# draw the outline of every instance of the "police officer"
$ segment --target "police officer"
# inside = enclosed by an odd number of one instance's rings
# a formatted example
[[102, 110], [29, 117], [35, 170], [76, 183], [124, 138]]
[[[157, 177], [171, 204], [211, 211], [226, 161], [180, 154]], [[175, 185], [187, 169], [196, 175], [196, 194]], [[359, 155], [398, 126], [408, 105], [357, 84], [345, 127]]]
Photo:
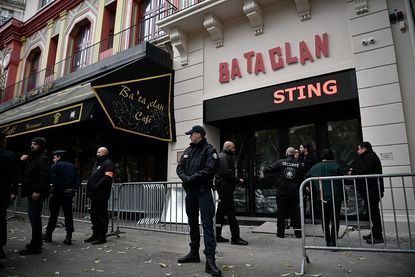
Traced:
[[227, 216], [231, 232], [231, 244], [242, 245], [247, 245], [248, 242], [240, 238], [240, 232], [238, 223], [235, 214], [234, 196], [233, 195], [236, 185], [244, 182], [244, 180], [236, 177], [235, 172], [235, 166], [233, 156], [236, 150], [234, 143], [230, 141], [226, 141], [223, 146], [222, 152], [219, 155], [219, 170], [215, 177], [215, 182], [220, 201], [218, 205], [216, 217], [216, 242], [229, 242], [229, 240], [221, 236], [222, 231], [222, 227], [224, 223], [224, 216]]
[[291, 223], [294, 229], [294, 233], [297, 238], [301, 237], [300, 211], [299, 208], [299, 189], [304, 173], [302, 164], [294, 158], [295, 150], [293, 147], [288, 147], [286, 151], [286, 159], [281, 159], [264, 168], [264, 173], [273, 173], [276, 175], [277, 199], [277, 237], [284, 238], [285, 236], [285, 220], [290, 213], [291, 216]]
[[50, 215], [47, 227], [46, 228], [46, 233], [42, 237], [43, 241], [52, 242], [52, 234], [55, 229], [61, 205], [63, 209], [65, 220], [66, 237], [63, 243], [67, 245], [71, 245], [72, 234], [74, 231], [73, 223], [72, 204], [75, 189], [79, 187], [79, 176], [76, 167], [71, 163], [64, 160], [65, 150], [58, 150], [53, 152], [53, 159], [54, 163], [51, 169], [51, 176], [52, 190], [50, 194], [49, 206], [50, 210]]
[[21, 157], [23, 163], [22, 188], [22, 196], [28, 198], [28, 213], [32, 229], [32, 238], [30, 243], [25, 246], [27, 247], [19, 252], [20, 255], [29, 255], [41, 253], [42, 239], [42, 224], [41, 215], [43, 200], [47, 197], [50, 186], [50, 180], [51, 162], [45, 153], [46, 143], [46, 139], [42, 137], [34, 137], [31, 142], [31, 150], [29, 154]]
[[15, 198], [17, 181], [16, 179], [17, 175], [18, 161], [17, 156], [12, 152], [6, 149], [5, 148], [7, 143], [5, 134], [0, 133], [0, 166], [1, 170], [0, 179], [0, 259], [5, 259], [6, 257], [3, 248], [7, 242], [7, 209], [11, 200]]
[[105, 147], [98, 148], [96, 156], [97, 160], [93, 167], [91, 175], [88, 180], [87, 185], [87, 197], [91, 198], [91, 205], [90, 212], [93, 234], [87, 239], [83, 241], [87, 243], [98, 244], [106, 243], [106, 236], [108, 229], [109, 218], [108, 215], [108, 201], [110, 197], [114, 171], [114, 166], [112, 162], [108, 157], [108, 149]]
[[199, 220], [199, 209], [200, 211], [203, 229], [206, 261], [205, 272], [215, 276], [222, 276], [221, 272], [215, 264], [215, 254], [216, 244], [214, 236], [213, 221], [215, 210], [212, 194], [212, 187], [214, 175], [218, 164], [218, 156], [214, 147], [208, 143], [205, 137], [206, 133], [205, 129], [199, 125], [195, 125], [185, 134], [190, 135], [190, 146], [184, 152], [177, 166], [177, 174], [183, 182], [183, 187], [186, 192], [185, 204], [190, 230], [190, 252], [186, 255], [178, 259], [178, 263], [185, 263], [200, 262], [199, 251], [200, 243]]

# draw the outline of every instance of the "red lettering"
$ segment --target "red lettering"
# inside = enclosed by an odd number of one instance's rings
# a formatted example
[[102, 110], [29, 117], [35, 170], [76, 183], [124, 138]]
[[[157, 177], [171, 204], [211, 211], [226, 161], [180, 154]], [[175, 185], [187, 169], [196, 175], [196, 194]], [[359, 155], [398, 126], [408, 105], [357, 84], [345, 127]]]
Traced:
[[321, 96], [321, 92], [320, 83], [316, 83], [315, 86], [312, 84], [308, 84], [307, 87], [308, 92], [308, 96], [310, 99], [313, 95], [313, 93], [317, 96]]
[[219, 82], [221, 83], [225, 83], [229, 82], [229, 74], [228, 63], [226, 62], [224, 62], [219, 64]]
[[250, 75], [252, 72], [252, 57], [256, 56], [254, 51], [250, 51], [245, 53], [244, 52], [244, 56], [247, 61], [247, 71]]
[[262, 55], [262, 53], [257, 53], [256, 56], [254, 72], [257, 76], [259, 72], [263, 72], [265, 75], [265, 69], [263, 60]]
[[[284, 67], [284, 63], [282, 57], [282, 52], [280, 47], [276, 47], [268, 50], [272, 69], [275, 71], [276, 70]], [[278, 63], [275, 59], [275, 53], [278, 57]]]
[[337, 93], [337, 84], [336, 80], [327, 80], [323, 85], [323, 92], [328, 95], [332, 95]]
[[242, 77], [239, 66], [238, 62], [236, 58], [234, 58], [233, 60], [232, 58], [232, 63], [231, 76], [232, 80], [234, 80], [236, 76], [240, 78]]
[[300, 63], [304, 65], [306, 60], [308, 60], [312, 62], [314, 62], [313, 58], [305, 42], [304, 41], [300, 41], [302, 42], [299, 42], [300, 61]]
[[294, 100], [293, 93], [296, 89], [296, 87], [291, 87], [293, 88], [289, 88], [285, 89], [286, 93], [287, 91], [289, 95], [289, 100], [290, 102]]
[[315, 35], [315, 56], [318, 58], [320, 58], [322, 53], [325, 57], [329, 57], [328, 37], [328, 33], [324, 33], [322, 39], [319, 35]]
[[274, 92], [274, 102], [275, 104], [279, 104], [283, 102], [284, 102], [285, 99], [284, 94], [284, 90], [278, 90]]
[[299, 95], [297, 99], [300, 100], [306, 99], [307, 98], [304, 93], [304, 89], [305, 87], [304, 85], [302, 86], [298, 86], [297, 88], [299, 92]]
[[295, 56], [291, 56], [291, 47], [289, 42], [285, 42], [285, 46], [286, 62], [288, 64], [296, 63], [298, 62], [298, 58]]

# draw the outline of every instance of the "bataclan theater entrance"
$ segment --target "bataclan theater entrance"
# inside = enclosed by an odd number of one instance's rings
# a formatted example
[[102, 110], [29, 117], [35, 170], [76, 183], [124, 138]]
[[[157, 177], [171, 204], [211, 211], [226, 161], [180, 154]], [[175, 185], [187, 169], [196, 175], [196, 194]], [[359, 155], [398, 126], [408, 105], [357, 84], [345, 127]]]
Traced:
[[227, 140], [235, 141], [237, 150], [235, 158], [237, 175], [246, 181], [235, 190], [235, 205], [239, 215], [263, 217], [268, 216], [275, 217], [277, 208], [275, 185], [269, 182], [262, 172], [265, 164], [284, 157], [286, 148], [290, 146], [298, 148], [300, 144], [311, 142], [318, 153], [325, 148], [334, 149], [336, 161], [344, 168], [356, 157], [356, 147], [362, 138], [360, 122], [360, 115], [354, 69], [321, 76], [310, 78], [208, 100], [204, 101], [204, 116], [206, 123], [211, 124], [220, 129], [221, 137], [221, 144]]

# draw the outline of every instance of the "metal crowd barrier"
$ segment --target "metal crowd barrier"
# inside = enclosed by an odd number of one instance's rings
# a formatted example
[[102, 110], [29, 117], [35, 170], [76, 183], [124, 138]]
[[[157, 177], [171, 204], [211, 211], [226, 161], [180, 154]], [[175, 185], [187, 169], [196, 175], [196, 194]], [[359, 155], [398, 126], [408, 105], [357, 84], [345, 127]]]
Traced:
[[[169, 182], [141, 182], [137, 183], [113, 183], [108, 208], [110, 216], [110, 225], [111, 229], [108, 236], [121, 234], [120, 228], [129, 228], [188, 234], [187, 217], [185, 211], [185, 193], [182, 187], [181, 183]], [[86, 197], [86, 184], [83, 183], [75, 193], [73, 201], [73, 213], [74, 221], [90, 223], [89, 208], [90, 210], [90, 199]], [[18, 193], [13, 205], [9, 206], [9, 213], [14, 214], [13, 218], [19, 214], [27, 214], [27, 198], [21, 196], [21, 187], [19, 184]], [[48, 217], [50, 213], [49, 208], [49, 198], [46, 198], [43, 203], [42, 214], [43, 217]], [[63, 212], [62, 209], [59, 215], [59, 219], [63, 220]]]
[[[410, 172], [405, 174], [390, 174], [347, 176], [317, 177], [309, 178], [302, 182], [299, 190], [302, 239], [302, 253], [301, 274], [305, 273], [306, 263], [311, 263], [306, 250], [316, 250], [378, 252], [409, 253], [415, 253], [414, 231], [415, 227], [415, 174]], [[370, 187], [375, 179], [378, 186], [379, 207], [383, 241], [375, 239], [371, 230], [372, 222], [376, 217], [369, 208], [371, 199], [373, 206], [376, 201], [374, 195], [370, 195]], [[324, 232], [328, 218], [332, 219], [331, 224], [334, 228], [335, 238], [334, 243], [325, 241], [327, 233]], [[324, 199], [319, 192], [324, 190], [324, 186], [329, 186], [328, 190], [331, 194], [331, 200]], [[380, 194], [380, 186], [382, 179], [384, 184], [384, 198]], [[309, 191], [308, 195], [309, 205], [305, 207], [308, 201], [304, 201], [305, 191]], [[335, 198], [337, 188], [337, 196], [341, 195], [341, 201]], [[306, 219], [306, 210], [309, 211], [310, 216]], [[335, 203], [341, 203], [340, 209]], [[328, 214], [337, 209], [337, 212]]]

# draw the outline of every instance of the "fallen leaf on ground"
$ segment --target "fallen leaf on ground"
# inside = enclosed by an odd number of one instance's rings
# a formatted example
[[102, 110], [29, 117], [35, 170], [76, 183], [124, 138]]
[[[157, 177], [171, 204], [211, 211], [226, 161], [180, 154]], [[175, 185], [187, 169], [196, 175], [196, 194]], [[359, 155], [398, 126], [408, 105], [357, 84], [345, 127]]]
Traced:
[[112, 252], [112, 250], [107, 250], [104, 252], [108, 253]]
[[60, 275], [60, 272], [58, 271], [53, 274], [55, 275]]
[[179, 263], [178, 262], [177, 266], [180, 267], [183, 265]]
[[173, 274], [169, 273], [165, 273], [166, 276], [171, 276]]
[[100, 269], [95, 270], [98, 272], [104, 272], [104, 270]]
[[354, 271], [351, 269], [346, 272], [348, 273], [352, 273]]
[[310, 276], [315, 277], [320, 277], [324, 275], [322, 274], [313, 274]]
[[228, 271], [236, 266], [230, 265], [223, 265], [222, 268], [224, 271]]
[[46, 258], [42, 258], [41, 260], [42, 262], [46, 262], [48, 260]]
[[167, 266], [167, 265], [163, 263], [159, 263], [160, 266], [164, 268], [168, 267]]
[[367, 258], [363, 257], [359, 257], [358, 260], [365, 260]]
[[281, 274], [282, 277], [285, 277], [291, 275], [291, 273], [284, 273], [286, 274]]
[[126, 252], [124, 251], [118, 251], [118, 254], [126, 254]]
[[94, 261], [95, 264], [100, 263], [100, 259], [96, 258]]
[[148, 264], [152, 262], [152, 260], [147, 260], [149, 261], [144, 261], [144, 264]]
[[252, 267], [252, 265], [250, 264], [245, 264], [246, 267]]

